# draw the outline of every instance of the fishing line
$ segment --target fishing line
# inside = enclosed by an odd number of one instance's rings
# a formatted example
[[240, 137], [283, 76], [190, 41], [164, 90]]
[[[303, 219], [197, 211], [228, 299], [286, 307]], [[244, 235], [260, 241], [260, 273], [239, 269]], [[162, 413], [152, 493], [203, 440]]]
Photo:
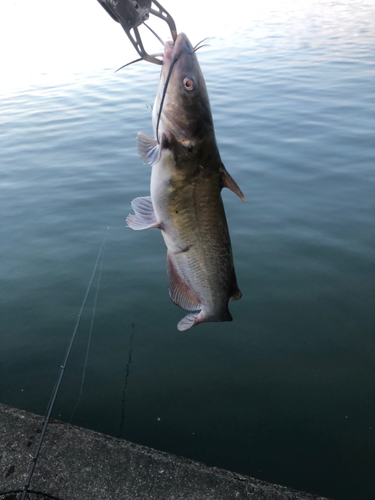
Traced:
[[38, 443], [37, 448], [30, 466], [26, 483], [22, 492], [21, 500], [25, 500], [35, 468], [46, 431], [54, 405], [61, 383], [69, 357], [81, 319], [82, 315], [98, 265], [107, 237], [109, 228], [107, 228], [97, 259], [95, 263], [94, 268], [83, 301], [71, 339], [67, 350], [63, 365], [61, 367], [60, 374], [51, 400]]
[[123, 391], [122, 402], [122, 409], [121, 416], [120, 427], [118, 435], [118, 438], [121, 438], [124, 425], [125, 417], [125, 404], [127, 387], [128, 383], [128, 379], [130, 372], [130, 366], [132, 358], [133, 342], [135, 330], [135, 325], [133, 322], [132, 327], [132, 331], [130, 340], [129, 355], [128, 362], [125, 369], [125, 379]]
[[156, 130], [156, 138], [159, 145], [160, 143], [158, 133], [159, 125], [161, 114], [162, 109], [166, 94], [167, 89], [174, 65], [180, 57], [181, 53], [180, 52], [171, 63], [163, 91], [163, 94], [159, 110], [157, 125]]
[[101, 261], [99, 270], [98, 279], [93, 309], [90, 328], [87, 346], [85, 359], [84, 366], [81, 383], [79, 397], [73, 410], [69, 423], [71, 423], [74, 416], [76, 410], [79, 404], [83, 394], [83, 389], [88, 361], [88, 357], [91, 344], [92, 334], [95, 315], [96, 311], [98, 295], [99, 291], [104, 258], [105, 251], [106, 245], [106, 239], [105, 242], [102, 253], [101, 257]]

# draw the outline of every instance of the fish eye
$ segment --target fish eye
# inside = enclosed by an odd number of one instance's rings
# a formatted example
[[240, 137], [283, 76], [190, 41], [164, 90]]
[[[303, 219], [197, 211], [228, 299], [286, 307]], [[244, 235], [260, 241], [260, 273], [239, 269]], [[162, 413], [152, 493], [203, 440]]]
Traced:
[[191, 77], [185, 77], [183, 81], [184, 88], [188, 91], [190, 91], [194, 89], [195, 87], [195, 82], [193, 78]]

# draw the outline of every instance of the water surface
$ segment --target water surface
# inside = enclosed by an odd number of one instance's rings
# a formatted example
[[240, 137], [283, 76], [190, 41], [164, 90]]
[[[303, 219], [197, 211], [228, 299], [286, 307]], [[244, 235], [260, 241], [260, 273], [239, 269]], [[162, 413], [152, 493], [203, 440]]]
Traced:
[[151, 134], [151, 107], [156, 91], [159, 69], [144, 63], [117, 74], [109, 67], [90, 73], [75, 74], [60, 82], [0, 88], [1, 211], [0, 238], [0, 402], [44, 414], [71, 335], [105, 231], [109, 227], [82, 398], [72, 418], [79, 393], [95, 297], [95, 280], [53, 415], [62, 420], [217, 466], [336, 499], [374, 500], [375, 419], [374, 242], [375, 202], [375, 69], [374, 2], [362, 2], [312, 2], [303, 9], [288, 5], [289, 11], [271, 10], [269, 16], [244, 20], [237, 34], [219, 37], [198, 54], [208, 86], [218, 142], [224, 164], [246, 194], [247, 206], [226, 189], [223, 194], [232, 240], [237, 277], [244, 298], [230, 305], [234, 323], [205, 324], [181, 334], [175, 326], [185, 313], [170, 302], [166, 288], [165, 247], [158, 230], [133, 232], [124, 225], [133, 198], [149, 194], [150, 169], [137, 156], [135, 138], [138, 131]]

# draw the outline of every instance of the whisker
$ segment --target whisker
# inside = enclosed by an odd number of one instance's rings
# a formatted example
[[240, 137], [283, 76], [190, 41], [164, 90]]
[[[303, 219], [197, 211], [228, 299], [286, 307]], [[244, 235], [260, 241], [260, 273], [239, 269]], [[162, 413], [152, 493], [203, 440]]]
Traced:
[[192, 53], [194, 53], [200, 49], [207, 46], [210, 46], [210, 44], [204, 44], [202, 45], [201, 45], [193, 49]]
[[210, 39], [211, 38], [213, 37], [206, 37], [196, 44], [196, 45], [193, 49], [193, 51], [198, 50], [198, 46], [203, 42]]
[[[137, 59], [132, 61], [122, 66], [115, 71], [115, 73], [124, 68], [134, 63], [144, 60], [143, 58], [139, 58]], [[161, 53], [151, 54], [152, 57], [161, 57], [164, 55]]]
[[143, 60], [143, 58], [139, 58], [135, 60], [133, 60], [133, 61], [126, 64], [122, 66], [115, 71], [115, 73], [124, 68], [132, 64]]
[[143, 24], [149, 29], [160, 42], [164, 47], [165, 45], [164, 41], [160, 38], [154, 30], [144, 22]]

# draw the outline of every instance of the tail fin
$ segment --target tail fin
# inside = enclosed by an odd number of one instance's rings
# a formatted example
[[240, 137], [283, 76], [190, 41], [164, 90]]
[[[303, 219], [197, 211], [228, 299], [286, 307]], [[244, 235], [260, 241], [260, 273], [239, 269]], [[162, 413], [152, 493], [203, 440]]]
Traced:
[[177, 327], [179, 331], [185, 331], [193, 327], [197, 323], [197, 319], [200, 314], [199, 312], [197, 313], [193, 313], [189, 314], [182, 319], [178, 324]]
[[207, 315], [202, 308], [201, 312], [191, 313], [187, 315], [178, 323], [177, 327], [179, 331], [185, 331], [203, 322], [216, 322], [233, 321], [232, 315], [230, 313], [227, 307], [226, 310], [219, 316]]

